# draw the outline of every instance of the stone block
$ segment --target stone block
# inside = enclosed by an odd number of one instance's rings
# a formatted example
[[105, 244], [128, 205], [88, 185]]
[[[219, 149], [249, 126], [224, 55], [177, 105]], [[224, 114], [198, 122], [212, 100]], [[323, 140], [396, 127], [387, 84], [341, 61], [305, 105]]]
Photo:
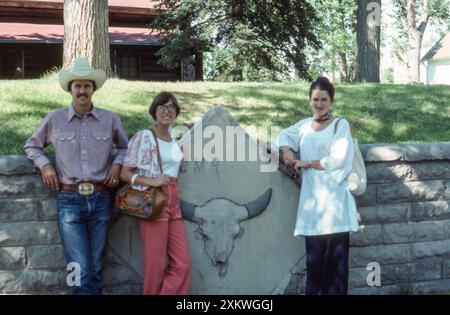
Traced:
[[384, 264], [407, 263], [411, 261], [411, 257], [412, 253], [411, 249], [412, 244], [395, 244], [391, 245], [381, 245], [361, 247], [350, 247], [349, 267], [365, 267], [371, 262], [376, 262], [380, 264], [380, 265]]
[[37, 204], [40, 202], [32, 199], [0, 199], [0, 222], [28, 221], [36, 220], [37, 216], [36, 215]]
[[0, 223], [0, 246], [21, 246], [39, 244], [54, 244], [60, 242], [58, 227], [56, 222], [15, 222], [13, 223]]
[[377, 204], [383, 204], [396, 203], [409, 202], [411, 198], [411, 192], [408, 186], [404, 183], [396, 183], [394, 184], [385, 184], [377, 186], [376, 196], [376, 200]]
[[370, 207], [362, 207], [358, 209], [361, 215], [362, 224], [373, 224], [394, 223], [405, 222], [408, 220], [408, 216], [410, 205], [406, 203], [407, 204], [396, 204], [382, 205]]
[[405, 155], [402, 145], [388, 144], [361, 144], [360, 149], [364, 159], [367, 162], [377, 162], [384, 161], [382, 162], [392, 161], [396, 161], [403, 160]]
[[450, 279], [440, 279], [438, 280], [433, 280], [429, 281], [417, 282], [413, 284], [413, 294], [426, 294], [444, 292], [448, 292], [450, 289]]
[[31, 269], [52, 268], [66, 268], [66, 263], [64, 258], [64, 254], [62, 245], [36, 245], [34, 246], [29, 246], [27, 249], [27, 254], [28, 260], [27, 267]]
[[56, 195], [55, 198], [41, 200], [37, 212], [38, 220], [42, 221], [57, 220], [58, 216], [57, 209], [57, 204]]
[[0, 157], [0, 175], [12, 175], [31, 174], [36, 173], [39, 171], [33, 167], [33, 163], [24, 155], [5, 155]]
[[443, 161], [435, 161], [431, 162], [427, 162], [411, 163], [411, 180], [420, 180], [441, 179], [446, 179], [450, 178], [450, 163]]
[[22, 269], [25, 265], [26, 258], [25, 253], [25, 248], [23, 247], [0, 247], [0, 269]]
[[424, 281], [440, 279], [442, 274], [443, 268], [443, 263], [440, 259], [436, 259], [432, 258], [433, 259], [423, 259], [416, 261], [412, 264], [413, 268], [411, 280], [414, 281]]
[[450, 226], [450, 220], [446, 220], [444, 221], [427, 221], [412, 223], [414, 227], [414, 241], [417, 242], [433, 241], [442, 240], [446, 239], [447, 235], [447, 231]]
[[355, 196], [355, 200], [358, 207], [369, 206], [374, 206], [376, 203], [376, 185], [370, 184], [368, 184], [366, 190], [364, 194], [360, 196]]
[[359, 231], [351, 234], [350, 242], [351, 246], [363, 246], [376, 245], [381, 244], [382, 234], [382, 229], [381, 225], [366, 225], [361, 227]]
[[432, 180], [428, 181], [420, 182], [422, 181], [407, 183], [407, 185], [411, 192], [411, 201], [429, 201], [433, 200], [442, 199], [445, 193], [445, 188], [444, 181], [438, 180]]
[[42, 181], [42, 177], [37, 175], [20, 175], [16, 176], [0, 176], [0, 197], [6, 197], [10, 198], [13, 196], [22, 196], [24, 195], [28, 198], [41, 196], [45, 197], [50, 195], [50, 190], [46, 187], [44, 185]]
[[413, 244], [413, 256], [416, 258], [422, 258], [445, 257], [450, 257], [450, 241], [446, 240], [442, 240], [440, 241], [426, 242], [422, 242]]
[[59, 277], [60, 271], [30, 270], [23, 270], [19, 271], [0, 271], [0, 293], [18, 293], [39, 294], [39, 293], [52, 291], [58, 288], [59, 284]]
[[407, 243], [414, 242], [414, 225], [407, 223], [402, 223], [398, 224], [387, 224], [383, 225], [382, 242], [386, 244], [401, 243]]
[[419, 202], [415, 202], [410, 204], [411, 209], [410, 214], [411, 212], [410, 219], [411, 221], [440, 220], [446, 220], [450, 219], [450, 200], [439, 200], [437, 201]]
[[141, 277], [129, 268], [125, 266], [105, 266], [103, 273], [103, 282], [105, 286], [117, 286], [137, 284], [141, 282]]
[[409, 180], [409, 176], [411, 171], [411, 167], [407, 164], [391, 163], [372, 163], [366, 165], [367, 179], [369, 183], [379, 183], [401, 181], [405, 181]]

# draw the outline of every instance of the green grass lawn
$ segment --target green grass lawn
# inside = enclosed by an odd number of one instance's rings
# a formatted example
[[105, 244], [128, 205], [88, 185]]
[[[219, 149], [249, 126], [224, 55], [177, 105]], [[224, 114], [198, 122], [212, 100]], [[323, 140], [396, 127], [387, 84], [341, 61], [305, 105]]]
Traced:
[[[148, 107], [153, 97], [159, 92], [165, 90], [174, 92], [183, 108], [177, 123], [192, 126], [213, 104], [223, 104], [244, 128], [266, 126], [275, 126], [286, 127], [312, 114], [308, 104], [308, 83], [213, 83], [209, 82], [177, 83], [144, 82], [111, 79], [94, 95], [93, 100], [96, 106], [114, 111], [120, 115], [129, 136], [150, 124], [151, 120], [147, 113]], [[425, 86], [364, 84], [360, 85], [338, 84], [336, 88], [336, 97], [333, 114], [346, 117], [352, 124], [360, 143], [408, 143], [450, 141], [450, 86]], [[67, 106], [71, 100], [70, 95], [60, 88], [54, 74], [44, 79], [15, 81], [0, 81], [0, 154], [23, 154], [22, 146], [48, 112]]]

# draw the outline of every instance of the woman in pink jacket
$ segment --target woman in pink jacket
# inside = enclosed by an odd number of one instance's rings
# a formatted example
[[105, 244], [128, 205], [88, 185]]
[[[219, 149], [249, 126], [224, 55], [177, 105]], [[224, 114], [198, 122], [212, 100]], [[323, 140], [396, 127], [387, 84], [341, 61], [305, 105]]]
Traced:
[[[149, 113], [156, 122], [150, 127], [156, 133], [156, 140], [150, 130], [146, 129], [137, 132], [129, 142], [127, 152], [121, 173], [121, 179], [126, 182], [131, 183], [134, 189], [144, 190], [150, 186], [162, 187], [167, 199], [165, 207], [159, 216], [155, 221], [147, 221], [141, 220], [140, 225], [144, 256], [143, 267], [143, 294], [174, 294], [187, 295], [191, 278], [191, 260], [179, 203], [179, 196], [177, 179], [180, 163], [183, 156], [181, 150], [172, 134], [171, 125], [180, 113], [180, 107], [173, 93], [163, 92], [155, 97], [149, 109]], [[160, 169], [157, 154], [156, 141], [160, 151], [163, 174]]]

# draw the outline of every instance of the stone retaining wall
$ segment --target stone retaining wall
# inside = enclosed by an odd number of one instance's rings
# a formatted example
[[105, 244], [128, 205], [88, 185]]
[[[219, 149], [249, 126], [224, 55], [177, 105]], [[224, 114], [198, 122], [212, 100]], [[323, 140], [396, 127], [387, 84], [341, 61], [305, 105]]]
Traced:
[[[25, 156], [0, 156], [0, 293], [15, 294], [67, 294], [66, 277], [67, 272], [57, 225], [56, 194], [44, 187], [39, 173], [35, 170]], [[141, 294], [141, 278], [108, 247], [104, 268], [104, 279], [105, 293], [120, 294]]]
[[[360, 232], [353, 234], [351, 238], [349, 287], [351, 294], [429, 293], [450, 290], [450, 142], [412, 145], [360, 145], [367, 166], [368, 182], [367, 192], [357, 199], [363, 227]], [[64, 294], [66, 290], [65, 282], [66, 276], [65, 266], [57, 226], [56, 195], [43, 186], [40, 175], [24, 156], [0, 156], [0, 293], [30, 294]], [[141, 290], [141, 280], [138, 274], [110, 248], [108, 248], [104, 274], [105, 293], [122, 294], [139, 294]], [[305, 276], [303, 259], [293, 268], [291, 276], [279, 293], [291, 294], [303, 292]], [[369, 272], [366, 268], [369, 262], [378, 262], [381, 267], [381, 287], [368, 287], [366, 281]]]

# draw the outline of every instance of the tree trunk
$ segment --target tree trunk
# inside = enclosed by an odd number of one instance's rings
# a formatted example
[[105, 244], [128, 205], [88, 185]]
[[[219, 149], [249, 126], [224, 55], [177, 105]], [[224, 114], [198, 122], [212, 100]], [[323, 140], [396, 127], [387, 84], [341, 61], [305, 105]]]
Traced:
[[380, 8], [381, 8], [381, 0], [362, 0], [358, 1], [357, 18], [357, 46], [356, 55], [355, 74], [354, 81], [361, 82], [380, 82], [380, 27], [378, 21], [373, 21], [368, 19], [378, 18], [375, 14], [381, 9], [375, 9], [375, 11], [371, 12], [366, 9], [369, 3], [373, 4], [374, 3]]
[[[350, 79], [348, 65], [347, 56], [345, 50], [342, 50], [338, 52], [338, 53], [340, 61], [340, 81], [343, 82], [349, 82]], [[340, 17], [340, 26], [343, 32], [345, 32], [345, 14], [343, 6], [339, 11]]]
[[204, 80], [203, 65], [203, 52], [200, 51], [195, 54], [195, 80], [198, 81], [202, 81]]
[[408, 57], [409, 83], [420, 83], [420, 54], [421, 48], [422, 34], [418, 34], [415, 32], [416, 34], [410, 34], [410, 49], [408, 52]]
[[79, 57], [87, 57], [93, 68], [105, 70], [108, 76], [112, 76], [110, 57], [109, 34], [108, 32], [109, 20], [108, 0], [64, 0], [64, 42], [63, 67], [67, 69], [71, 67], [75, 59]]
[[332, 68], [331, 78], [331, 82], [334, 83], [336, 82], [336, 59], [335, 54], [333, 54], [332, 61], [332, 65], [331, 70]]
[[409, 73], [408, 75], [409, 79], [409, 83], [420, 83], [420, 58], [421, 46], [424, 33], [429, 19], [428, 10], [428, 2], [429, 1], [425, 0], [423, 7], [423, 11], [420, 17], [419, 26], [417, 26], [416, 17], [417, 14], [416, 9], [416, 0], [407, 0], [406, 5], [407, 20], [409, 48], [407, 55], [407, 66]]

